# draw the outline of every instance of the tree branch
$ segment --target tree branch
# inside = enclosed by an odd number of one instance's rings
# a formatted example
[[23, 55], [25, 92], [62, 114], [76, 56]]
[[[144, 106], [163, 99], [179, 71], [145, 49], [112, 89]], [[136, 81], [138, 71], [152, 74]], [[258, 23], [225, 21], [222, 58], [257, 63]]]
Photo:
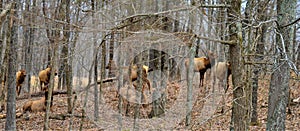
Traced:
[[294, 24], [298, 22], [299, 20], [300, 22], [300, 17], [298, 18], [292, 22], [282, 26], [279, 26], [279, 28], [283, 28]]
[[2, 25], [2, 24], [4, 20], [3, 20], [8, 12], [11, 8], [12, 7], [12, 3], [10, 3], [6, 5], [4, 10], [0, 13], [0, 25]]
[[229, 45], [234, 45], [238, 42], [232, 41], [227, 41], [216, 39], [215, 39], [208, 37], [200, 36], [198, 35], [185, 32], [175, 32], [175, 35], [181, 34], [179, 35], [183, 34], [184, 35], [189, 35], [191, 38], [193, 36], [199, 39], [207, 40], [215, 42], [218, 42], [222, 44]]

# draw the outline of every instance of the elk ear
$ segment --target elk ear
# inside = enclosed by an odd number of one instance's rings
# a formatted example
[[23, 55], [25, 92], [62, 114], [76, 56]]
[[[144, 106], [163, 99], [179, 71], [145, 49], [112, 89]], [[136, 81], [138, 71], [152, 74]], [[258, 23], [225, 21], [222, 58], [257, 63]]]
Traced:
[[230, 70], [231, 68], [231, 63], [229, 62], [227, 62], [226, 65]]
[[145, 68], [146, 74], [149, 70], [149, 67], [145, 65], [143, 65], [144, 70]]
[[229, 66], [231, 65], [230, 62], [227, 62], [226, 65]]

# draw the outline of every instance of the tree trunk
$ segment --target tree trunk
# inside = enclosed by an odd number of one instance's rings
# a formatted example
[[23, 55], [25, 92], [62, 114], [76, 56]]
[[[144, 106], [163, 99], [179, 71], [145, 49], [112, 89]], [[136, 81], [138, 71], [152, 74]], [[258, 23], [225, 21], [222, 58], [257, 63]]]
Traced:
[[232, 75], [233, 89], [232, 114], [232, 122], [234, 130], [240, 131], [241, 130], [248, 130], [249, 118], [249, 111], [250, 104], [248, 96], [249, 96], [248, 91], [249, 89], [245, 88], [244, 82], [245, 74], [243, 74], [245, 68], [244, 66], [242, 54], [242, 40], [243, 42], [242, 33], [242, 29], [241, 31], [242, 26], [241, 23], [239, 23], [237, 18], [239, 18], [241, 13], [240, 9], [241, 7], [241, 0], [237, 0], [231, 1], [228, 0], [227, 3], [232, 6], [228, 9], [229, 34], [229, 40], [237, 42], [236, 45], [230, 45], [229, 49], [230, 53], [230, 61], [232, 64]]
[[[137, 65], [138, 69], [137, 74], [138, 74], [137, 83], [138, 83], [136, 88], [137, 92], [135, 93], [136, 99], [135, 97], [136, 101], [134, 104], [134, 119], [133, 130], [139, 130], [139, 126], [138, 121], [140, 113], [140, 108], [142, 101], [142, 94], [139, 93], [142, 92], [143, 84], [143, 82], [141, 78], [142, 78], [142, 64], [138, 63]], [[138, 60], [139, 62], [142, 61], [142, 57], [140, 56], [138, 56]], [[131, 72], [131, 69], [133, 68], [129, 68], [129, 72]], [[132, 67], [132, 65], [128, 66], [131, 67]]]
[[[94, 61], [94, 82], [96, 82], [98, 78], [98, 54], [97, 43], [96, 38], [97, 36], [95, 32], [93, 32], [93, 36], [94, 50], [94, 54], [93, 54], [95, 58]], [[94, 121], [98, 121], [99, 117], [99, 93], [98, 86], [96, 83], [94, 86]], [[91, 0], [91, 6], [93, 11], [95, 10], [97, 5], [95, 1], [93, 0]], [[95, 18], [94, 13], [93, 14], [93, 18]], [[93, 23], [94, 25], [94, 21], [93, 19]], [[103, 63], [103, 61], [100, 62]], [[104, 62], [105, 64], [105, 61]]]
[[268, 111], [267, 130], [285, 130], [286, 108], [288, 103], [289, 91], [289, 79], [290, 75], [288, 62], [289, 54], [289, 47], [291, 44], [293, 37], [293, 26], [279, 27], [285, 25], [294, 20], [295, 16], [295, 11], [297, 3], [297, 0], [290, 1], [292, 0], [277, 0], [277, 15], [278, 13], [277, 20], [278, 24], [277, 31], [279, 33], [276, 37], [276, 48], [275, 50], [277, 54], [275, 60], [274, 69], [277, 69], [271, 74], [271, 79], [269, 93], [268, 107]]
[[[7, 42], [4, 42], [5, 38], [8, 33], [11, 33], [8, 25], [9, 21], [7, 18], [6, 20], [0, 21], [1, 29], [2, 27], [1, 32], [0, 49], [1, 56], [0, 61], [2, 66], [1, 67], [0, 75], [1, 77], [1, 82], [0, 99], [0, 111], [4, 110], [5, 108], [6, 100], [7, 86], [3, 83], [8, 79], [6, 78], [8, 73], [7, 74], [8, 60], [8, 53]], [[1, 14], [2, 13], [5, 11], [6, 13], [3, 14], [3, 18], [8, 14], [11, 8], [11, 4], [8, 5], [4, 8], [6, 9], [1, 10]], [[1, 0], [1, 7], [3, 2], [2, 0]], [[2, 51], [4, 51], [3, 57], [2, 55]]]
[[[244, 88], [248, 89], [247, 88], [251, 90], [252, 95], [250, 99], [253, 109], [250, 113], [251, 113], [251, 124], [254, 124], [255, 126], [257, 119], [257, 114], [256, 110], [257, 104], [257, 93], [258, 85], [257, 80], [258, 80], [254, 75], [255, 71], [258, 71], [257, 67], [253, 65], [248, 64], [250, 65], [245, 65], [246, 75], [246, 82], [247, 80], [246, 87]], [[247, 53], [250, 54], [255, 54], [255, 50], [252, 49], [257, 42], [255, 41], [254, 30], [252, 26], [248, 26], [249, 30], [247, 32], [243, 32], [246, 34], [245, 37], [244, 37], [247, 42], [246, 48], [248, 49]], [[253, 8], [254, 8], [256, 4], [255, 1], [248, 1], [246, 5], [245, 14], [245, 18], [244, 22], [247, 24], [242, 26], [252, 25], [253, 23], [251, 19], [253, 18], [255, 12], [253, 12]], [[250, 55], [246, 57], [247, 61], [255, 61], [252, 55]]]
[[193, 43], [193, 47], [192, 45], [191, 50], [189, 58], [190, 63], [188, 68], [187, 71], [187, 97], [186, 114], [186, 119], [185, 126], [188, 127], [190, 125], [191, 121], [192, 106], [193, 102], [192, 100], [193, 96], [193, 84], [194, 72], [193, 68], [194, 70], [194, 61], [196, 49], [195, 45]]
[[70, 114], [72, 111], [72, 94], [73, 90], [72, 85], [72, 78], [73, 80], [72, 73], [72, 59], [69, 57], [72, 55], [69, 55], [70, 50], [72, 50], [72, 46], [70, 46], [70, 25], [69, 27], [70, 21], [70, 0], [66, 0], [66, 15], [65, 17], [66, 21], [68, 24], [64, 27], [66, 31], [64, 34], [66, 42], [66, 44], [64, 44], [68, 46], [67, 48], [66, 46], [67, 50], [67, 58], [70, 58], [65, 61], [66, 68], [65, 72], [66, 76], [66, 81], [67, 93], [68, 113]]
[[[187, 97], [186, 102], [187, 100], [186, 109], [186, 119], [185, 124], [187, 130], [191, 122], [192, 111], [193, 101], [193, 86], [194, 70], [194, 60], [196, 53], [196, 45], [194, 44], [193, 43], [190, 49], [189, 58], [190, 63], [188, 68], [187, 71]], [[190, 28], [194, 28], [193, 24], [197, 23], [196, 22], [195, 18], [191, 15], [189, 15], [189, 22], [191, 23], [188, 23], [190, 27]], [[192, 12], [189, 12], [189, 14], [192, 14]], [[193, 4], [195, 4], [193, 1], [192, 4], [194, 6]], [[199, 46], [198, 44], [197, 46]]]
[[[53, 28], [60, 28], [60, 26], [56, 23], [54, 24], [46, 23], [44, 24], [48, 25], [46, 29], [47, 35], [49, 41], [48, 48], [48, 58], [47, 65], [52, 68], [51, 72], [50, 81], [48, 88], [48, 96], [46, 110], [44, 121], [44, 130], [49, 130], [49, 113], [50, 108], [52, 105], [52, 92], [54, 88], [54, 71], [58, 69], [55, 69], [57, 61], [56, 59], [58, 56], [57, 52], [58, 48], [59, 40], [58, 40], [60, 37], [60, 31], [56, 30], [50, 30]], [[52, 3], [49, 4], [53, 6], [60, 7], [58, 8], [56, 8], [55, 13], [52, 15], [50, 16], [54, 19], [59, 19], [62, 17], [58, 14], [61, 5], [60, 1]], [[45, 1], [43, 0], [43, 12], [46, 17], [47, 11], [46, 13], [47, 6]]]
[[[18, 37], [17, 30], [17, 25], [16, 27], [14, 18], [17, 12], [10, 10], [10, 14], [8, 18], [9, 22], [8, 21], [9, 24], [7, 34], [7, 39], [8, 59], [8, 68], [8, 74], [15, 74], [16, 72], [16, 55], [18, 55], [14, 52], [18, 51], [16, 49], [17, 45], [16, 47]], [[14, 75], [8, 75], [7, 78], [6, 83], [8, 88], [7, 95], [7, 108], [6, 113], [7, 115], [5, 125], [5, 130], [16, 130], [16, 76]], [[12, 9], [16, 10], [16, 3], [12, 3]]]
[[48, 88], [48, 96], [46, 103], [47, 103], [46, 106], [46, 111], [44, 121], [44, 130], [49, 130], [49, 122], [50, 108], [52, 107], [53, 97], [53, 92], [52, 94], [54, 87], [54, 78], [55, 74], [54, 76], [55, 68], [53, 67], [56, 67], [56, 62], [55, 58], [57, 57], [57, 53], [58, 45], [57, 41], [53, 42], [55, 43], [51, 43], [51, 48], [53, 49], [51, 54], [53, 54], [52, 58], [51, 56], [50, 67], [52, 67], [50, 78], [50, 82]]
[[[114, 32], [112, 32], [109, 44], [109, 60], [110, 62], [113, 61], [114, 49], [114, 40], [115, 42], [114, 37]], [[111, 77], [113, 77], [117, 74], [113, 73], [116, 71], [109, 70], [108, 75], [109, 79]]]
[[[123, 85], [123, 79], [124, 81], [123, 75], [119, 75], [117, 76], [118, 78], [118, 90], [117, 94], [118, 98], [118, 111], [119, 109], [118, 122], [119, 130], [122, 130], [123, 125], [122, 122], [122, 117], [123, 101], [123, 96], [119, 94], [121, 92], [121, 88], [125, 85]], [[117, 55], [117, 61], [116, 59], [117, 65], [122, 65], [122, 64], [121, 60], [122, 62], [120, 55]], [[120, 68], [116, 71], [118, 71], [118, 74], [122, 74], [122, 69]], [[127, 104], [129, 104], [128, 102]]]
[[[258, 87], [258, 80], [260, 73], [261, 70], [256, 66], [253, 70], [252, 83], [252, 89], [253, 87], [252, 96], [252, 105], [253, 109], [251, 115], [251, 122], [253, 125], [257, 125], [258, 123], [257, 109]], [[256, 47], [256, 50], [255, 55], [256, 53], [255, 60], [257, 61], [261, 61], [263, 60], [264, 50], [264, 45], [266, 42], [267, 33], [267, 29], [265, 24], [263, 24], [260, 29], [257, 29], [255, 38], [256, 37], [259, 35], [260, 35], [259, 40]], [[267, 3], [263, 1], [258, 5], [260, 5], [257, 11], [257, 14], [261, 14], [259, 16], [259, 20], [261, 21], [265, 21], [266, 19], [265, 13], [264, 15], [265, 10], [264, 8]]]
[[[28, 21], [31, 23], [27, 26], [29, 26], [29, 29], [26, 31], [29, 32], [24, 35], [28, 37], [27, 38], [25, 37], [27, 40], [25, 40], [25, 49], [26, 47], [25, 56], [25, 69], [27, 73], [26, 80], [27, 78], [27, 82], [24, 83], [27, 83], [27, 90], [29, 94], [30, 92], [30, 86], [31, 77], [32, 61], [32, 51], [31, 49], [34, 42], [34, 36], [35, 30], [32, 23], [35, 23], [35, 16], [34, 18], [32, 14], [31, 16], [28, 17]], [[33, 0], [32, 2], [32, 6], [30, 0], [28, 0], [27, 3], [27, 9], [25, 9], [29, 12], [30, 11], [30, 7], [32, 7], [31, 10], [33, 12], [35, 12], [36, 8], [35, 10], [36, 4], [36, 0]]]

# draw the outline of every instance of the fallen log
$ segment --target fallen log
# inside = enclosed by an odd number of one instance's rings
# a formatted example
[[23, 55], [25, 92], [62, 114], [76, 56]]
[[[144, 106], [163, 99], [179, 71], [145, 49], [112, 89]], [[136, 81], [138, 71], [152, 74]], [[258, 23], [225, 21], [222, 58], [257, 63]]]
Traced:
[[[35, 93], [29, 95], [31, 96], [27, 95], [24, 95], [16, 98], [16, 100], [20, 100], [27, 99], [30, 97], [44, 97], [45, 93], [43, 92], [37, 92]], [[63, 90], [56, 90], [58, 91], [53, 91], [53, 95], [66, 94], [67, 94], [67, 91]], [[74, 94], [77, 92], [73, 91], [73, 95]]]
[[53, 115], [53, 114], [49, 116], [49, 119], [63, 120], [64, 120], [68, 117], [75, 117], [79, 118], [86, 117], [81, 115], [67, 114], [61, 114]]
[[[112, 81], [117, 80], [117, 77], [113, 77], [111, 78], [104, 79], [103, 78], [102, 83], [110, 82], [114, 82]], [[102, 81], [97, 81], [97, 84], [100, 84], [101, 82]]]

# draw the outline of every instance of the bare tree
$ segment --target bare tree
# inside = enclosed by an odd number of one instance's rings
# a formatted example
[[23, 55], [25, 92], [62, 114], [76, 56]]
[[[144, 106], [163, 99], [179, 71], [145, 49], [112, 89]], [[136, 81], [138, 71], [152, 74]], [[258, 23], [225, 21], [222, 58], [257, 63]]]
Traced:
[[286, 110], [287, 105], [289, 96], [289, 80], [290, 76], [289, 67], [290, 62], [289, 58], [290, 56], [289, 54], [290, 50], [291, 42], [293, 38], [293, 26], [289, 26], [283, 27], [290, 22], [294, 20], [296, 12], [295, 12], [297, 1], [295, 0], [291, 1], [283, 0], [278, 0], [276, 9], [277, 9], [277, 19], [276, 42], [275, 49], [276, 55], [274, 61], [274, 70], [271, 76], [270, 86], [269, 90], [268, 111], [268, 117], [267, 130], [285, 130]]
[[[5, 130], [16, 130], [16, 75], [15, 77], [16, 69], [16, 54], [17, 34], [17, 26], [15, 25], [15, 21], [14, 17], [16, 16], [16, 12], [12, 10], [10, 10], [10, 13], [8, 18], [9, 22], [8, 23], [7, 34], [6, 39], [7, 37], [7, 41], [8, 61], [8, 74], [6, 82], [8, 88], [7, 93], [7, 114], [5, 126]], [[15, 4], [13, 1], [12, 5], [11, 9], [12, 9], [16, 10], [17, 8], [16, 2]]]
[[65, 48], [69, 49], [67, 51], [68, 54], [66, 58], [64, 58], [68, 60], [63, 63], [66, 65], [66, 72], [65, 70], [66, 78], [67, 94], [68, 98], [67, 100], [68, 106], [68, 113], [71, 113], [72, 111], [72, 106], [73, 108], [72, 101], [72, 91], [73, 93], [72, 83], [73, 79], [72, 74], [72, 60], [69, 55], [72, 50], [72, 46], [69, 45], [71, 45], [70, 38], [71, 35], [70, 30], [70, 23], [71, 25], [70, 17], [71, 19], [70, 13], [71, 15], [70, 6], [70, 0], [67, 0], [66, 3], [66, 9], [65, 14], [66, 12], [65, 20], [67, 23], [67, 25], [64, 25], [64, 27], [66, 31], [64, 34], [65, 38], [66, 44], [63, 45], [66, 46], [66, 45], [69, 46]]
[[[55, 68], [53, 68], [51, 69], [50, 82], [47, 88], [48, 92], [48, 96], [46, 103], [46, 110], [44, 120], [44, 130], [49, 130], [49, 124], [50, 108], [52, 107], [53, 103], [53, 96], [54, 82]], [[54, 67], [56, 66], [56, 62], [57, 54], [58, 44], [56, 40], [52, 43], [51, 42], [51, 47], [50, 47], [52, 52], [50, 53], [52, 54], [51, 57], [50, 65], [48, 66]]]
[[[96, 38], [97, 40], [97, 33], [93, 32], [93, 38], [94, 54], [95, 58], [94, 63], [94, 77], [93, 77], [95, 82], [97, 81], [98, 77], [98, 55], [97, 42]], [[99, 91], [98, 86], [96, 83], [94, 86], [94, 121], [98, 121], [99, 115]], [[95, 11], [96, 8], [97, 10], [97, 2], [96, 2], [93, 0], [91, 0], [91, 5], [92, 11]], [[95, 13], [93, 12], [93, 16], [92, 19], [96, 19], [95, 17]], [[93, 20], [93, 25], [95, 24], [95, 20]], [[105, 63], [105, 61], [100, 62], [103, 63]], [[104, 56], [105, 58], [105, 55]]]
[[[1, 12], [0, 20], [1, 30], [1, 38], [0, 42], [1, 42], [0, 46], [1, 52], [0, 50], [1, 56], [0, 54], [1, 58], [0, 59], [2, 64], [1, 65], [1, 70], [0, 74], [1, 78], [1, 88], [0, 101], [1, 111], [4, 110], [5, 106], [4, 107], [5, 103], [7, 90], [7, 85], [5, 85], [7, 78], [8, 57], [7, 38], [7, 34], [10, 33], [11, 33], [8, 28], [8, 22], [10, 21], [9, 19], [5, 19], [8, 14], [9, 16], [9, 13], [12, 7], [12, 3], [5, 5], [5, 10], [4, 8]], [[4, 1], [1, 1], [1, 6], [3, 2]]]
[[[34, 42], [34, 38], [35, 28], [33, 27], [35, 22], [36, 17], [35, 19], [34, 15], [30, 14], [27, 18], [28, 19], [24, 18], [28, 23], [26, 28], [25, 26], [25, 40], [23, 41], [25, 46], [25, 63], [25, 69], [27, 73], [27, 78], [26, 76], [27, 82], [27, 90], [29, 94], [31, 89], [30, 90], [31, 82], [30, 84], [31, 79], [32, 65], [32, 49]], [[32, 1], [28, 0], [26, 2], [26, 7], [25, 12], [35, 12], [36, 8], [36, 0], [33, 0], [31, 4], [31, 2]]]
[[230, 45], [229, 49], [230, 53], [230, 59], [231, 65], [233, 70], [232, 71], [233, 93], [232, 108], [232, 118], [233, 126], [234, 130], [246, 130], [248, 129], [249, 121], [249, 113], [248, 115], [250, 105], [248, 97], [250, 92], [249, 93], [249, 88], [246, 88], [245, 84], [244, 86], [245, 74], [243, 74], [245, 67], [244, 63], [242, 63], [243, 58], [242, 55], [243, 51], [241, 46], [243, 41], [242, 30], [242, 26], [239, 19], [241, 14], [241, 0], [234, 0], [232, 1], [227, 1], [227, 3], [232, 6], [228, 9], [228, 23], [231, 23], [228, 25], [229, 31], [229, 39], [230, 41], [234, 41], [237, 43], [234, 45]]

